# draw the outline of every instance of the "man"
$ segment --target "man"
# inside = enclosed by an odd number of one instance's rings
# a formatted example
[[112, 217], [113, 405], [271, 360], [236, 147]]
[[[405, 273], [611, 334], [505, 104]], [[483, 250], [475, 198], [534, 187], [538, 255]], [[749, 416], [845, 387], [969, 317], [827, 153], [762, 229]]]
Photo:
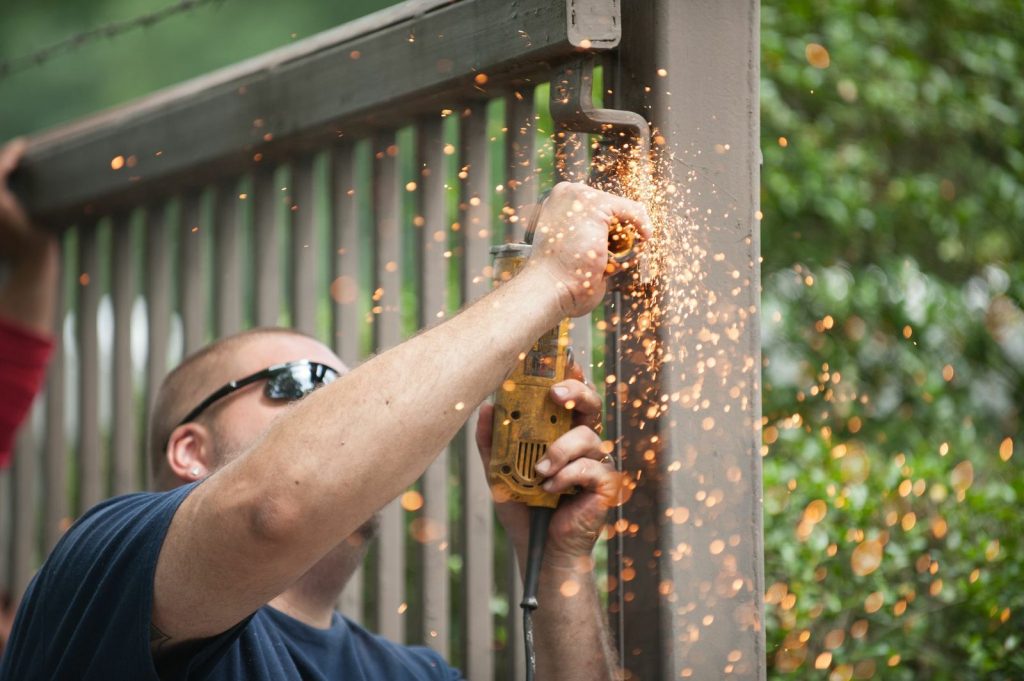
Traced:
[[[0, 679], [267, 679], [451, 679], [459, 675], [431, 650], [400, 646], [370, 634], [333, 612], [333, 603], [362, 556], [377, 511], [417, 479], [463, 423], [471, 405], [479, 404], [498, 386], [518, 356], [562, 317], [586, 314], [603, 298], [608, 228], [619, 219], [649, 230], [642, 206], [580, 185], [562, 184], [554, 189], [540, 215], [533, 256], [521, 273], [444, 324], [424, 332], [346, 374], [337, 356], [319, 342], [287, 330], [259, 330], [225, 339], [187, 359], [162, 385], [151, 416], [150, 447], [159, 457], [158, 484], [170, 491], [126, 496], [100, 504], [78, 521], [54, 550], [25, 596], [0, 673]], [[558, 509], [551, 524], [535, 622], [539, 679], [613, 679], [615, 670], [589, 560], [594, 541], [619, 490], [619, 480], [602, 453], [600, 439], [589, 426], [601, 410], [598, 395], [577, 380], [568, 380], [552, 389], [553, 400], [574, 403], [581, 424], [553, 444], [538, 468], [549, 491], [581, 490]], [[526, 508], [502, 503], [497, 511], [521, 559], [526, 553]], [[485, 458], [489, 454], [490, 407], [483, 407], [477, 434]]]

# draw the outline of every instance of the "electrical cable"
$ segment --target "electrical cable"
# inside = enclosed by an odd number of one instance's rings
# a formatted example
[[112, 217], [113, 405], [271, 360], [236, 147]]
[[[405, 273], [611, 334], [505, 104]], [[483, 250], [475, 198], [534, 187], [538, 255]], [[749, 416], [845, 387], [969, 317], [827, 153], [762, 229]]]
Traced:
[[535, 657], [532, 613], [538, 608], [537, 594], [540, 572], [549, 525], [555, 509], [547, 507], [530, 507], [530, 523], [528, 552], [525, 569], [523, 598], [520, 605], [523, 610], [524, 643], [526, 662], [526, 681], [534, 681], [536, 661]]

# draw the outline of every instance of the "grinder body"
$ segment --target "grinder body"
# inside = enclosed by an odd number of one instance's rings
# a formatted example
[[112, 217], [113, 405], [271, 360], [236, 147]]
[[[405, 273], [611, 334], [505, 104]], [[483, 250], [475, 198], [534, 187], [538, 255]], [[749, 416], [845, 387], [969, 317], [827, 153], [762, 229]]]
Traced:
[[[546, 454], [548, 446], [572, 427], [572, 412], [551, 400], [550, 388], [567, 378], [571, 362], [571, 352], [569, 344], [569, 321], [567, 317], [543, 335], [527, 352], [520, 355], [515, 366], [494, 396], [492, 450], [488, 473], [491, 487], [496, 500], [521, 502], [529, 506], [556, 508], [560, 495], [544, 491], [540, 486], [543, 480], [534, 470], [535, 464]], [[514, 276], [525, 263], [531, 248], [528, 244], [506, 244], [492, 248], [494, 279], [496, 286]]]

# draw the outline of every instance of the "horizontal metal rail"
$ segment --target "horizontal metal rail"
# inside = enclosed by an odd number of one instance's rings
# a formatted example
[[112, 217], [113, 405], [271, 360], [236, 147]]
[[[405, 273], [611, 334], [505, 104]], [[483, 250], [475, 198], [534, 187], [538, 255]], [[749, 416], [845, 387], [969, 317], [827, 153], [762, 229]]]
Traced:
[[258, 163], [318, 148], [337, 139], [402, 124], [418, 114], [437, 110], [451, 101], [489, 97], [488, 92], [548, 74], [549, 62], [579, 50], [613, 48], [619, 41], [618, 0], [412, 0], [319, 35], [33, 138], [14, 188], [38, 221], [63, 228], [91, 214], [100, 215], [243, 172]]

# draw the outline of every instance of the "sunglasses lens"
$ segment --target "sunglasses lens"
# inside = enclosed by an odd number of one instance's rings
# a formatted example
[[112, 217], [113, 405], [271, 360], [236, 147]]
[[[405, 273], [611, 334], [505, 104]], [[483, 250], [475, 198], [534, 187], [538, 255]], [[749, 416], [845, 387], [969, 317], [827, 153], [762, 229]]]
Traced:
[[331, 368], [318, 364], [308, 364], [288, 367], [270, 377], [267, 382], [265, 390], [267, 397], [277, 400], [294, 401], [302, 398], [319, 386], [332, 382], [337, 376], [336, 372]]

